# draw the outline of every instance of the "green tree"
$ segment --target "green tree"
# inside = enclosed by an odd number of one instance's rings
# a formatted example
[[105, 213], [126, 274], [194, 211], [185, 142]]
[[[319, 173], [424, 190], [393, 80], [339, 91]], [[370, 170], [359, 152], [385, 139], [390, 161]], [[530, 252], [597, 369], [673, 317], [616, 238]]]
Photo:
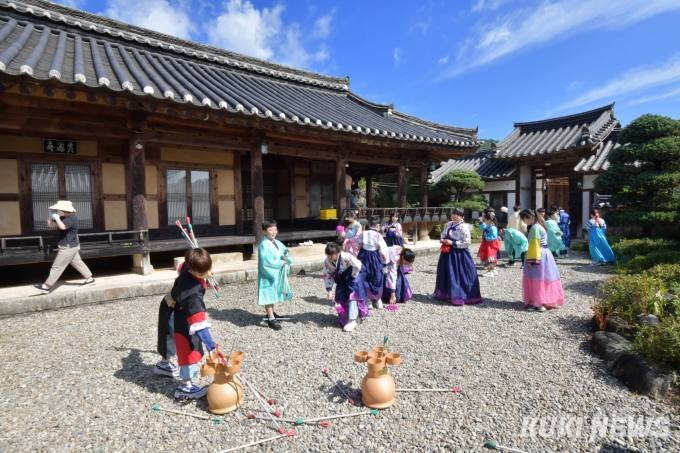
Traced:
[[486, 208], [486, 201], [481, 193], [484, 187], [484, 182], [478, 174], [472, 171], [464, 170], [456, 170], [448, 173], [438, 182], [431, 186], [430, 194], [433, 206], [442, 205], [453, 205], [462, 207], [467, 209], [480, 210]]
[[619, 139], [622, 146], [612, 151], [609, 157], [610, 167], [595, 180], [595, 187], [598, 192], [612, 194], [612, 201], [615, 207], [608, 215], [610, 223], [621, 225], [638, 221], [642, 224], [645, 234], [680, 236], [680, 228], [676, 228], [680, 220], [680, 122], [668, 117], [647, 114], [639, 117], [622, 130]]

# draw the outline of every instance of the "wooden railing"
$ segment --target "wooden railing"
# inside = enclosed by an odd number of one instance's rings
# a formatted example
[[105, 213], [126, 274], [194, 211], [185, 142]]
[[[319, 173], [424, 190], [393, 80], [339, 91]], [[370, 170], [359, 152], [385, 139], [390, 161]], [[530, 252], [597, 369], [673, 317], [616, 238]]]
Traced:
[[347, 212], [354, 212], [358, 221], [363, 225], [368, 224], [373, 217], [380, 217], [382, 225], [390, 222], [393, 214], [398, 212], [400, 219], [400, 224], [405, 225], [427, 223], [446, 223], [449, 219], [454, 207], [420, 207], [416, 208], [361, 208], [343, 209], [341, 215], [337, 220], [341, 224]]
[[[128, 231], [111, 231], [91, 233], [83, 233], [78, 235], [81, 247], [81, 254], [86, 257], [101, 257], [127, 255], [149, 252], [149, 239], [148, 230], [130, 230]], [[29, 236], [0, 238], [0, 265], [21, 264], [49, 261], [56, 248], [57, 238], [53, 235], [48, 236]]]

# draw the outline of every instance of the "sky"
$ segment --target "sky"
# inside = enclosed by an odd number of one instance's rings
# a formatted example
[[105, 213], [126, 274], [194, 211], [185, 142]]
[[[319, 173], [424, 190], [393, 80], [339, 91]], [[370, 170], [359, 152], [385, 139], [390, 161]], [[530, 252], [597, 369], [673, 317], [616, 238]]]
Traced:
[[467, 127], [479, 127], [479, 138], [501, 139], [512, 131], [513, 122], [530, 121], [575, 113], [615, 102], [615, 114], [624, 125], [646, 112], [680, 117], [680, 0], [224, 0], [61, 0], [60, 3], [186, 39], [209, 44], [242, 54], [325, 74], [350, 78], [350, 90], [376, 103], [393, 104], [397, 110], [439, 123]]

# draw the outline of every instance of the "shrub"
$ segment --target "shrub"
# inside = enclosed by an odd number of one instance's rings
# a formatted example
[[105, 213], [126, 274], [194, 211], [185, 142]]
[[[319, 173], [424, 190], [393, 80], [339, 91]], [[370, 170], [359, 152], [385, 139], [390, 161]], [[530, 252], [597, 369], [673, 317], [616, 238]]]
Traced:
[[663, 296], [664, 287], [658, 279], [644, 275], [618, 275], [604, 282], [598, 294], [594, 310], [601, 317], [616, 315], [631, 323], [635, 323], [637, 314], [652, 314], [662, 317], [664, 313], [665, 300]]
[[619, 272], [630, 273], [640, 273], [660, 264], [680, 264], [680, 250], [672, 249], [653, 250], [645, 255], [640, 254], [619, 266]]
[[[645, 274], [651, 277], [659, 279], [666, 287], [673, 289], [673, 285], [680, 285], [680, 264], [659, 264], [646, 271]], [[680, 292], [672, 291], [677, 294], [680, 295]]]
[[612, 248], [616, 255], [618, 260], [624, 262], [638, 255], [645, 255], [655, 251], [667, 249], [671, 248], [676, 249], [680, 248], [680, 243], [671, 240], [644, 238], [642, 239], [625, 239], [618, 241], [612, 241]]
[[638, 351], [645, 355], [658, 361], [663, 362], [675, 367], [680, 367], [680, 320], [671, 318], [662, 320], [657, 326], [643, 326], [638, 330], [635, 340], [635, 346]]

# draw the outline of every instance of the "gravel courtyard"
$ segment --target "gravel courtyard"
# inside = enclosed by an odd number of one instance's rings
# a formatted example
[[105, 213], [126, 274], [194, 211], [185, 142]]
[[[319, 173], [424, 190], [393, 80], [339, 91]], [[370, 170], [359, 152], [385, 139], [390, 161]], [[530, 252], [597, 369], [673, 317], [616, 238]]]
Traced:
[[[224, 349], [241, 349], [246, 353], [242, 372], [270, 396], [276, 398], [286, 418], [313, 417], [357, 411], [335, 395], [320, 370], [328, 366], [332, 376], [356, 389], [367, 367], [353, 362], [353, 353], [381, 343], [384, 335], [389, 335], [391, 349], [402, 354], [403, 364], [390, 369], [400, 387], [461, 387], [461, 394], [400, 393], [394, 406], [376, 416], [334, 420], [329, 428], [304, 426], [297, 429], [298, 435], [263, 446], [261, 451], [481, 451], [488, 438], [525, 451], [625, 451], [622, 447], [647, 451], [680, 451], [679, 416], [670, 405], [633, 394], [608, 375], [600, 360], [591, 355], [587, 347], [590, 306], [598, 283], [606, 277], [606, 267], [591, 267], [583, 256], [576, 254], [559, 262], [568, 303], [562, 309], [541, 314], [521, 309], [521, 272], [518, 266], [500, 269], [500, 276], [481, 280], [484, 302], [481, 306], [455, 307], [427, 300], [434, 287], [437, 256], [419, 258], [410, 280], [417, 297], [397, 312], [376, 311], [350, 335], [338, 328], [332, 308], [326, 301], [319, 274], [292, 277], [295, 300], [278, 312], [292, 317], [280, 332], [273, 332], [258, 322], [262, 315], [255, 305], [256, 283], [230, 285], [219, 302], [207, 296], [214, 336]], [[225, 417], [221, 424], [150, 410], [155, 405], [207, 415], [205, 402], [179, 406], [173, 400], [174, 380], [154, 376], [157, 297], [46, 312], [0, 320], [0, 372], [3, 389], [0, 393], [0, 451], [217, 451], [276, 434], [267, 422], [245, 419], [260, 408], [247, 390], [245, 407]], [[670, 433], [664, 438], [627, 439], [617, 435], [591, 436], [590, 419], [597, 417], [670, 417]], [[580, 433], [569, 437], [551, 433], [547, 424], [530, 436], [522, 424], [531, 418], [556, 421], [570, 417], [587, 421]]]

